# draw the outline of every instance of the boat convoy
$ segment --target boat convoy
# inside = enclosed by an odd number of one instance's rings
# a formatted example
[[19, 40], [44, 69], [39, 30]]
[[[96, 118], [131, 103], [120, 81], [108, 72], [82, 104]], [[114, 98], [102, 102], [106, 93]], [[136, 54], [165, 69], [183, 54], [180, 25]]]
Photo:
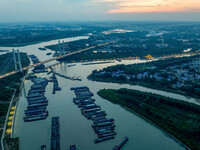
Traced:
[[[44, 64], [40, 64], [40, 65], [35, 66], [33, 70], [31, 70], [35, 73], [40, 73], [47, 72], [45, 69], [45, 65]], [[39, 58], [32, 54], [30, 55], [28, 55], [32, 61], [34, 65], [35, 64], [40, 63]]]
[[81, 87], [75, 87], [71, 88], [72, 91], [73, 89], [77, 97], [73, 99], [73, 102], [81, 109], [81, 113], [88, 119], [92, 120], [93, 122], [92, 128], [93, 128], [95, 132], [98, 136], [98, 138], [93, 141], [96, 143], [97, 143], [109, 140], [115, 138], [116, 133], [114, 130], [115, 127], [114, 120], [113, 118], [109, 119], [106, 118], [107, 115], [105, 111], [102, 111], [100, 106], [99, 106], [94, 103], [95, 101], [96, 100], [92, 99], [93, 93], [91, 93], [88, 87], [85, 86]]
[[28, 93], [27, 99], [28, 103], [27, 109], [25, 111], [25, 115], [27, 115], [23, 118], [25, 122], [27, 122], [39, 120], [46, 119], [48, 115], [48, 111], [46, 109], [47, 104], [48, 106], [48, 101], [46, 97], [45, 96], [45, 89], [48, 83], [47, 79], [45, 78], [33, 78], [32, 81], [34, 83], [30, 88], [29, 92]]
[[[106, 118], [107, 113], [100, 108], [102, 107], [95, 104], [95, 99], [92, 98], [93, 94], [86, 85], [81, 87], [73, 87], [69, 90], [73, 90], [76, 96], [73, 101], [80, 109], [82, 114], [88, 119], [93, 121], [92, 127], [94, 131], [97, 135], [97, 139], [94, 139], [94, 143], [98, 143], [109, 140], [114, 139], [116, 135], [115, 129], [114, 118]], [[29, 122], [39, 120], [45, 120], [48, 116], [48, 112], [46, 109], [48, 102], [47, 98], [45, 95], [45, 89], [49, 82], [53, 82], [53, 90], [52, 94], [56, 94], [56, 91], [60, 91], [61, 89], [59, 86], [58, 81], [56, 75], [68, 79], [82, 81], [77, 78], [70, 78], [64, 75], [57, 73], [50, 67], [50, 71], [46, 75], [52, 74], [49, 79], [38, 77], [34, 74], [35, 75], [28, 75], [27, 79], [32, 81], [33, 83], [28, 92], [26, 97], [28, 103], [27, 108], [24, 113], [25, 113], [24, 122]], [[60, 150], [60, 129], [59, 116], [55, 117], [52, 117], [51, 124], [51, 150]], [[115, 146], [112, 150], [118, 150], [128, 141], [128, 137], [125, 137], [119, 144]], [[38, 58], [33, 55], [29, 55], [34, 64], [39, 62]], [[42, 68], [34, 68], [33, 71], [35, 73], [40, 71], [43, 72], [47, 72]], [[76, 150], [76, 145], [71, 145], [69, 150]], [[40, 150], [46, 150], [46, 145], [42, 145]]]

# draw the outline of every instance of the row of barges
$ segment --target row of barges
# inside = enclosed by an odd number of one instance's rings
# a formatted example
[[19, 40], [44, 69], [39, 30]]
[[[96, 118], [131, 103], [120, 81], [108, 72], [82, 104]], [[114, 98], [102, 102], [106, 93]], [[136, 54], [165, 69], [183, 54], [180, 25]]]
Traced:
[[61, 89], [61, 87], [59, 87], [58, 81], [56, 76], [54, 72], [53, 71], [51, 78], [50, 76], [50, 81], [54, 82], [53, 83], [53, 90], [52, 94], [55, 94], [57, 92], [55, 91], [60, 91]]
[[75, 80], [80, 81], [82, 81], [82, 79], [74, 77], [70, 77], [63, 75], [59, 73], [54, 72], [56, 73], [55, 74], [63, 78], [75, 81]]
[[35, 83], [31, 86], [29, 92], [28, 90], [27, 100], [28, 104], [27, 108], [24, 113], [25, 113], [25, 117], [23, 118], [25, 122], [27, 122], [39, 120], [46, 119], [48, 115], [48, 110], [47, 112], [46, 108], [48, 104], [48, 101], [46, 97], [45, 96], [45, 89], [48, 83], [48, 80], [45, 78], [37, 78], [37, 77], [30, 80]]
[[[40, 65], [35, 66], [33, 70], [31, 70], [35, 73], [39, 73], [46, 72], [45, 69], [45, 65], [44, 64], [40, 64]], [[30, 55], [28, 55], [33, 63], [34, 64], [41, 63], [38, 57], [32, 54]]]
[[104, 61], [102, 62], [96, 62], [84, 63], [80, 65], [92, 65], [101, 64], [114, 63], [116, 61]]
[[106, 112], [101, 110], [101, 107], [96, 104], [95, 103], [95, 99], [92, 99], [93, 93], [91, 92], [90, 91], [88, 87], [84, 86], [82, 87], [75, 87], [71, 88], [72, 91], [73, 89], [76, 95], [76, 98], [73, 98], [73, 102], [81, 109], [81, 113], [88, 119], [92, 120], [93, 122], [92, 127], [97, 135], [98, 135], [98, 138], [93, 141], [96, 143], [97, 143], [105, 141], [112, 139], [114, 139], [116, 134], [114, 130], [115, 128], [114, 119], [112, 118], [109, 119], [105, 117], [107, 116]]
[[60, 150], [60, 128], [59, 117], [52, 117], [51, 130], [51, 150]]

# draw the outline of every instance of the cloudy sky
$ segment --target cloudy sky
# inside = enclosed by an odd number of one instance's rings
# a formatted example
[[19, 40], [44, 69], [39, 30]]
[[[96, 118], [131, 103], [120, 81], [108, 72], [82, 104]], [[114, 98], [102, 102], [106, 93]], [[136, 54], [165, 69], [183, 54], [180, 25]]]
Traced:
[[85, 20], [134, 20], [138, 21], [143, 20], [161, 20], [184, 21], [200, 21], [200, 0], [0, 0], [0, 22], [5, 22], [28, 21], [62, 21]]

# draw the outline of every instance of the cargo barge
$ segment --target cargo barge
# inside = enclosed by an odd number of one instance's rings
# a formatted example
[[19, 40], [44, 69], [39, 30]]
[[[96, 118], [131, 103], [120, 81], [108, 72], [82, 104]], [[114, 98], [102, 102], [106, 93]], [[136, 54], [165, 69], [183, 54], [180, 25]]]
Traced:
[[116, 138], [113, 136], [109, 136], [107, 137], [99, 138], [94, 140], [95, 143], [98, 143], [109, 140]]
[[28, 105], [27, 108], [37, 107], [46, 106], [49, 104], [47, 103], [38, 103], [36, 104]]
[[28, 96], [29, 95], [33, 93], [41, 93], [45, 92], [45, 89], [33, 89], [35, 90], [31, 90], [28, 92]]
[[128, 141], [128, 137], [124, 137], [124, 138], [119, 144], [115, 146], [112, 150], [120, 150], [127, 141]]
[[72, 67], [77, 65], [75, 64], [69, 64], [71, 65], [67, 65], [67, 67]]
[[48, 101], [46, 100], [40, 100], [36, 101], [28, 101], [29, 106], [30, 105], [37, 104], [43, 104], [41, 103], [45, 104], [44, 103], [48, 104]]
[[44, 96], [44, 94], [40, 93], [32, 93], [28, 95], [27, 98], [32, 98]]
[[46, 100], [46, 97], [42, 96], [40, 97], [28, 98], [27, 97], [27, 101], [33, 101], [42, 100]]
[[90, 89], [86, 86], [83, 86], [79, 87], [74, 87], [70, 88], [70, 90], [74, 90], [83, 89]]
[[34, 84], [31, 86], [31, 90], [36, 89], [44, 89], [43, 85], [39, 84]]
[[109, 136], [113, 136], [117, 134], [114, 132], [110, 132], [112, 133], [108, 133], [100, 134], [99, 133], [98, 138], [108, 137]]
[[60, 130], [59, 117], [52, 117], [51, 130], [51, 150], [60, 150]]
[[36, 115], [26, 116], [23, 118], [25, 122], [28, 122], [33, 121], [46, 119], [48, 115], [48, 112], [46, 113]]
[[25, 110], [25, 114], [35, 114], [44, 113], [46, 109], [38, 109], [34, 110]]
[[114, 120], [112, 117], [111, 119], [107, 119], [94, 121], [94, 124], [106, 122], [113, 122]]
[[38, 107], [30, 107], [26, 109], [28, 110], [35, 110], [42, 109], [46, 109], [46, 106], [42, 106]]

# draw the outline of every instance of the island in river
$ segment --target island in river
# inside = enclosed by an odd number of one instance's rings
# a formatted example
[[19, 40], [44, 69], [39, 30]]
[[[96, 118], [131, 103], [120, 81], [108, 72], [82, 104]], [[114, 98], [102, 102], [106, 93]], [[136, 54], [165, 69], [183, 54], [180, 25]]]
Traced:
[[108, 67], [99, 71], [95, 70], [88, 78], [92, 80], [100, 81], [105, 82], [126, 83], [140, 85], [145, 86], [151, 88], [158, 89], [171, 92], [189, 96], [197, 98], [200, 98], [200, 73], [199, 69], [200, 61], [200, 55], [196, 55], [189, 57], [174, 58], [163, 60], [153, 61], [145, 63], [129, 65], [119, 65]]
[[200, 150], [200, 123], [199, 125], [200, 117], [200, 108], [198, 105], [171, 98], [150, 93], [127, 89], [121, 89], [117, 90], [109, 89], [103, 89], [98, 92], [98, 95], [105, 99], [106, 99], [116, 104], [119, 104], [136, 112], [159, 126], [170, 133], [182, 142], [194, 150]]

